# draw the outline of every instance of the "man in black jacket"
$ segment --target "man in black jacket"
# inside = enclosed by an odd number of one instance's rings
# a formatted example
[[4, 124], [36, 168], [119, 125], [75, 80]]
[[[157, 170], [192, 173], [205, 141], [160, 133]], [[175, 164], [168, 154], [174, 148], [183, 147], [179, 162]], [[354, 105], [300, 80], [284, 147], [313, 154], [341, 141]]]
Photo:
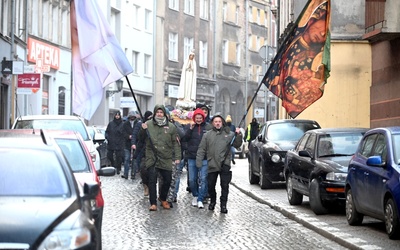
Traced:
[[117, 169], [117, 174], [120, 174], [123, 157], [124, 140], [123, 136], [121, 132], [122, 124], [122, 120], [120, 111], [117, 111], [114, 116], [114, 119], [110, 122], [109, 123], [106, 130], [107, 148], [107, 157], [110, 161], [111, 165]]
[[[134, 127], [137, 122], [138, 119], [137, 119], [139, 115], [137, 111], [130, 111], [128, 114], [127, 120], [123, 123], [121, 132], [123, 136], [124, 140], [124, 174], [120, 176], [123, 178], [128, 179], [129, 174], [129, 170], [131, 167], [131, 141]], [[132, 179], [136, 178], [135, 177], [136, 173], [133, 169], [131, 173]]]

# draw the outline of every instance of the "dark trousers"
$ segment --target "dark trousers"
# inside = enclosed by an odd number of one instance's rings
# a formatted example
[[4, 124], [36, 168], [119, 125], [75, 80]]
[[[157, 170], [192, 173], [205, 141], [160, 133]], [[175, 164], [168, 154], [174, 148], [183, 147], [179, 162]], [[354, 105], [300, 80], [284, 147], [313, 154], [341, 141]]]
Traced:
[[143, 184], [149, 186], [149, 177], [148, 170], [145, 165], [145, 158], [143, 154], [143, 157], [141, 161], [140, 162], [140, 174], [142, 181]]
[[156, 205], [157, 203], [157, 190], [156, 186], [157, 182], [157, 178], [158, 174], [160, 174], [163, 180], [161, 187], [159, 196], [162, 201], [166, 201], [172, 178], [172, 171], [157, 168], [153, 167], [150, 167], [146, 170], [148, 171], [149, 183], [148, 185], [149, 189], [149, 194], [150, 204], [152, 205]]
[[212, 203], [216, 203], [216, 185], [218, 176], [220, 176], [221, 195], [220, 198], [221, 207], [224, 206], [226, 207], [228, 199], [229, 189], [229, 185], [231, 181], [232, 177], [232, 171], [228, 171], [214, 172], [208, 173], [208, 193], [210, 197], [210, 202]]
[[121, 166], [124, 158], [124, 151], [123, 149], [119, 150], [112, 150], [108, 149], [107, 152], [107, 157], [109, 160], [112, 167], [114, 167], [119, 171], [121, 170]]

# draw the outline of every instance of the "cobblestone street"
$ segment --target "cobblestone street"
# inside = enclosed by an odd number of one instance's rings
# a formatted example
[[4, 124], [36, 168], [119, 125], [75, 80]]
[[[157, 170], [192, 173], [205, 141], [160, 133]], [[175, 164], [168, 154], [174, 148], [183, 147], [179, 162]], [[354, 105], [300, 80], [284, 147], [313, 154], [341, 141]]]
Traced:
[[[181, 185], [177, 203], [169, 210], [164, 210], [160, 205], [157, 212], [150, 212], [148, 197], [143, 197], [143, 189], [139, 179], [133, 180], [125, 180], [118, 175], [107, 178], [102, 178], [103, 195], [105, 200], [105, 206], [103, 222], [103, 249], [107, 250], [122, 249], [346, 249], [338, 244], [323, 237], [318, 234], [287, 218], [281, 214], [247, 196], [231, 185], [228, 204], [228, 214], [220, 214], [219, 203], [213, 212], [207, 209], [209, 204], [205, 204], [205, 209], [199, 209], [191, 206], [192, 195], [186, 191], [186, 171], [184, 171], [181, 178]], [[220, 196], [220, 189], [217, 185], [217, 195]]]

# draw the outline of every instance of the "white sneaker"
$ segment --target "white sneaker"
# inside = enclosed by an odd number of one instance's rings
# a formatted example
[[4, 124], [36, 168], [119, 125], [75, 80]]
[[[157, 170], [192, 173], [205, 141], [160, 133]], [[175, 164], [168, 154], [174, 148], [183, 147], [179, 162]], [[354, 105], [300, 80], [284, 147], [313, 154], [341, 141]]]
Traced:
[[197, 205], [199, 209], [205, 208], [204, 207], [203, 202], [199, 201], [198, 201]]
[[197, 206], [197, 197], [193, 197], [192, 202], [192, 206], [195, 206], [193, 207]]

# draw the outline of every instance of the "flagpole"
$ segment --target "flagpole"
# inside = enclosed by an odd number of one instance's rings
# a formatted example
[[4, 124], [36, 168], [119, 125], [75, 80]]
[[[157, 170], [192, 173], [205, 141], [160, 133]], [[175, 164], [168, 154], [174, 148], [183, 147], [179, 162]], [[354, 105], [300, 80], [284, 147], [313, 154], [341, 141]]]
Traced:
[[135, 95], [132, 88], [128, 77], [126, 75], [125, 78], [126, 79], [132, 95], [134, 99], [134, 101], [136, 105], [137, 109], [142, 120], [143, 121], [145, 122], [141, 111], [139, 106]]

